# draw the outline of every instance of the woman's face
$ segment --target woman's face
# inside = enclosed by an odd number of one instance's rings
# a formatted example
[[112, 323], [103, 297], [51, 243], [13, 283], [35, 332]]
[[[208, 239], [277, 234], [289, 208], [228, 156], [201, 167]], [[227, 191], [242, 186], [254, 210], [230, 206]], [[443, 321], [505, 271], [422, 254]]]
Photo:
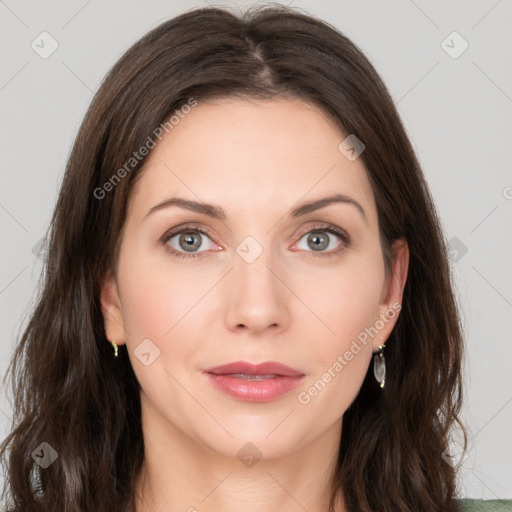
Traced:
[[[396, 321], [408, 264], [407, 245], [397, 249], [393, 277], [386, 275], [379, 237], [376, 205], [362, 161], [338, 147], [346, 137], [316, 107], [298, 100], [251, 101], [238, 99], [225, 99], [214, 102], [199, 102], [151, 151], [131, 195], [121, 244], [117, 276], [107, 278], [101, 294], [107, 337], [118, 344], [126, 343], [130, 360], [141, 387], [141, 401], [145, 425], [161, 435], [178, 435], [223, 455], [234, 456], [251, 441], [264, 456], [278, 457], [326, 436], [339, 437], [342, 416], [359, 391], [374, 350], [387, 339]], [[259, 370], [260, 376], [214, 377], [204, 371], [239, 360], [250, 363], [277, 362], [294, 369], [299, 376], [285, 378], [273, 368]], [[311, 207], [303, 206], [334, 195], [344, 196], [344, 200]], [[183, 203], [154, 208], [174, 198], [181, 198]]]

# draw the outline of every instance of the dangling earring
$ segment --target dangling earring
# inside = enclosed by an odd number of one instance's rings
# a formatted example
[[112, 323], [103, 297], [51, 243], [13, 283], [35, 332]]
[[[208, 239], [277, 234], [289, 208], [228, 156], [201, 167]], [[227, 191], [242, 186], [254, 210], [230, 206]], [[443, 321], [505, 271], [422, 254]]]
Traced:
[[117, 358], [118, 356], [118, 347], [116, 343], [112, 342], [111, 343], [114, 349], [114, 357]]
[[384, 388], [385, 383], [386, 373], [385, 358], [383, 352], [384, 352], [385, 344], [383, 344], [378, 347], [378, 352], [375, 353], [374, 358], [374, 375], [381, 388]]

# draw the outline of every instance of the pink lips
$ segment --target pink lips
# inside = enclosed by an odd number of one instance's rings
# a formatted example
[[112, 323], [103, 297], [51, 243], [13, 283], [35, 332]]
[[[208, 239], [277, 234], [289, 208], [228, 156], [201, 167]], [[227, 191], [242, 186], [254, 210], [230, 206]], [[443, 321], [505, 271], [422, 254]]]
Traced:
[[305, 375], [299, 371], [277, 362], [266, 362], [254, 365], [248, 362], [241, 361], [210, 368], [203, 371], [215, 388], [234, 398], [245, 401], [254, 402], [264, 402], [272, 400], [286, 393], [297, 386]]

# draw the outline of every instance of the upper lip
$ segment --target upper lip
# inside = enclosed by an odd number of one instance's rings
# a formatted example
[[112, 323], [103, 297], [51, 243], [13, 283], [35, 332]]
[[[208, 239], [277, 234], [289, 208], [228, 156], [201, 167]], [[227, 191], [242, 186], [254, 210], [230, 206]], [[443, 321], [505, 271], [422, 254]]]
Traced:
[[204, 370], [204, 372], [219, 375], [237, 374], [256, 375], [276, 375], [292, 377], [297, 377], [305, 375], [298, 370], [281, 363], [270, 361], [257, 364], [253, 364], [249, 362], [239, 361], [214, 367]]

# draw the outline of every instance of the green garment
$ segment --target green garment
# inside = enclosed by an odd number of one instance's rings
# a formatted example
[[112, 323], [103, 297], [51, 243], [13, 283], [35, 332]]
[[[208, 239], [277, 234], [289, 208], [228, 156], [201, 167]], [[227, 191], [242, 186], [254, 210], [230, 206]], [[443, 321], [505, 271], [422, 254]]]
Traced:
[[470, 499], [462, 499], [458, 501], [460, 505], [459, 512], [512, 512], [512, 500], [489, 500], [489, 501]]

